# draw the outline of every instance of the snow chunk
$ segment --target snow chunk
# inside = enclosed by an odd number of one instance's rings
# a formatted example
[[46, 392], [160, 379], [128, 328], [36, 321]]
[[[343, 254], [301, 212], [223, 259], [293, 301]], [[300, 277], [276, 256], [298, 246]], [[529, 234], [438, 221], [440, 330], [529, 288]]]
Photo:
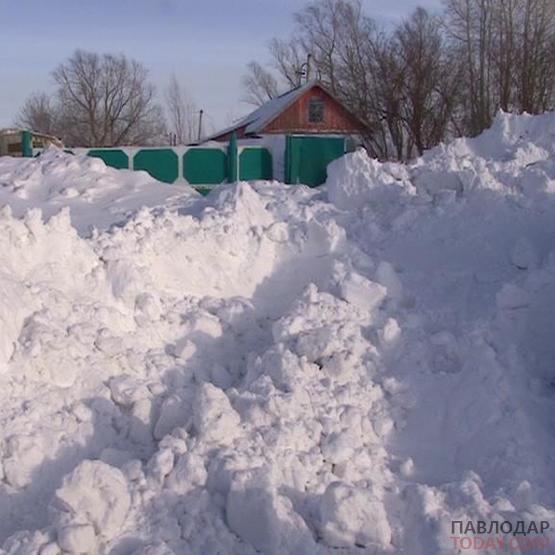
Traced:
[[0, 329], [3, 331], [0, 334], [0, 374], [4, 372], [8, 366], [8, 362], [14, 353], [16, 347], [16, 343], [25, 315], [22, 304], [22, 300], [27, 300], [28, 294], [24, 287], [17, 283], [12, 279], [0, 273]]
[[379, 264], [375, 274], [375, 280], [386, 288], [388, 297], [396, 301], [402, 300], [403, 290], [401, 282], [393, 266], [389, 262], [381, 261]]
[[354, 272], [349, 272], [340, 285], [340, 294], [343, 299], [352, 304], [360, 307], [370, 312], [378, 308], [387, 295], [387, 288], [377, 283], [373, 282]]
[[160, 481], [171, 472], [174, 467], [175, 461], [175, 456], [171, 449], [167, 448], [164, 448], [157, 451], [150, 460], [148, 464], [148, 471], [156, 480]]
[[532, 244], [525, 238], [520, 238], [515, 245], [511, 253], [511, 263], [519, 269], [533, 269], [537, 267], [539, 263], [539, 258], [537, 253]]
[[100, 461], [85, 460], [75, 468], [71, 474], [64, 479], [62, 487], [57, 490], [53, 508], [57, 514], [58, 525], [57, 530], [59, 534], [71, 541], [82, 536], [88, 539], [90, 532], [86, 527], [75, 530], [71, 529], [66, 531], [66, 527], [77, 523], [83, 525], [89, 524], [94, 527], [95, 534], [107, 540], [115, 537], [123, 524], [130, 506], [130, 495], [125, 477], [120, 470]]
[[173, 468], [167, 477], [165, 483], [167, 488], [176, 494], [183, 495], [196, 488], [203, 486], [206, 482], [208, 475], [204, 465], [204, 460], [199, 456], [194, 454], [186, 453], [179, 457]]
[[196, 431], [202, 440], [210, 442], [220, 443], [225, 445], [230, 443], [240, 434], [240, 417], [231, 405], [227, 396], [222, 390], [209, 383], [205, 383], [200, 386], [198, 394], [195, 400], [193, 415], [193, 424]]
[[392, 318], [388, 318], [385, 325], [383, 329], [379, 331], [379, 335], [381, 343], [385, 346], [395, 344], [399, 338], [401, 334], [401, 329], [396, 319]]
[[524, 290], [514, 284], [506, 283], [496, 295], [497, 305], [500, 309], [513, 310], [527, 307], [529, 303], [529, 294]]
[[340, 482], [334, 482], [328, 486], [324, 494], [320, 508], [322, 538], [327, 544], [333, 547], [351, 547], [355, 546], [385, 548], [391, 543], [391, 530], [383, 503], [369, 491], [349, 486]]
[[314, 544], [312, 535], [303, 519], [294, 511], [291, 501], [287, 498], [278, 494], [270, 484], [265, 470], [257, 469], [236, 474], [233, 479], [227, 500], [226, 509], [227, 525], [246, 542], [262, 553], [270, 555], [280, 555], [284, 553], [310, 553]]
[[77, 554], [92, 553], [95, 551], [96, 543], [96, 538], [93, 526], [89, 524], [73, 524], [75, 525], [63, 526], [58, 530], [57, 539], [59, 545], [64, 551]]
[[150, 397], [150, 393], [147, 387], [134, 377], [126, 375], [120, 375], [111, 379], [109, 383], [112, 398], [115, 403], [123, 407], [129, 408], [139, 401]]
[[7, 440], [6, 458], [3, 461], [4, 472], [7, 483], [16, 488], [21, 488], [29, 484], [32, 480], [34, 472], [41, 464], [44, 460], [45, 456], [43, 443], [38, 436], [31, 435], [14, 435]]
[[182, 426], [187, 426], [191, 417], [191, 409], [189, 404], [183, 399], [177, 395], [171, 395], [163, 401], [158, 419], [155, 425], [153, 434], [155, 439], [159, 440], [171, 432], [174, 428]]
[[413, 459], [409, 457], [402, 462], [400, 466], [400, 471], [402, 476], [406, 478], [407, 478], [411, 477], [414, 473], [414, 463]]
[[366, 205], [372, 206], [372, 202], [392, 191], [412, 192], [412, 187], [408, 181], [408, 175], [405, 168], [401, 164], [383, 163], [369, 157], [363, 148], [335, 160], [328, 165], [327, 172], [328, 176], [326, 184], [329, 201], [341, 209], [358, 210]]

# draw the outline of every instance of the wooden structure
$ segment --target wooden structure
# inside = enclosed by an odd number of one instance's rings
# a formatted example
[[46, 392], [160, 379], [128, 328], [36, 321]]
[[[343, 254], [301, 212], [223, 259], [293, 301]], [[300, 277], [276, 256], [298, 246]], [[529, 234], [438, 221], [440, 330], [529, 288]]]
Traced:
[[41, 133], [15, 128], [8, 128], [6, 129], [0, 129], [0, 157], [5, 155], [19, 157], [28, 157], [33, 156], [33, 149], [43, 149], [52, 144], [61, 148], [63, 144], [58, 138]]
[[267, 135], [289, 135], [293, 134], [312, 135], [359, 135], [363, 130], [363, 125], [355, 116], [318, 81], [311, 81], [269, 101], [231, 126], [213, 135], [205, 140], [228, 141], [234, 131], [238, 139]]

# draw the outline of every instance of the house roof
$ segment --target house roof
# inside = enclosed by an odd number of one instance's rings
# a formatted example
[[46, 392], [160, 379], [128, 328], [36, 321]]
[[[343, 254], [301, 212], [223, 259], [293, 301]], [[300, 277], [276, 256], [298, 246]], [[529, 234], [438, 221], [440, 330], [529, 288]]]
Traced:
[[327, 92], [320, 82], [313, 80], [299, 87], [292, 89], [281, 95], [270, 100], [249, 114], [239, 120], [231, 126], [216, 133], [206, 139], [207, 141], [219, 136], [224, 135], [240, 128], [245, 127], [245, 134], [256, 134], [263, 130], [265, 126], [269, 123], [307, 91], [316, 86]]

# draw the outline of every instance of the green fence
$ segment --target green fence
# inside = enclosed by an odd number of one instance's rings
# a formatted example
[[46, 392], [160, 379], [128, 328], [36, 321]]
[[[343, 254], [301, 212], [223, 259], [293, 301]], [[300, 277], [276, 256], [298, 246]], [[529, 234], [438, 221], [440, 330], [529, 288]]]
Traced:
[[239, 179], [244, 181], [260, 179], [268, 180], [273, 178], [272, 163], [272, 157], [270, 153], [267, 149], [259, 148], [245, 147], [241, 152], [239, 156]]
[[194, 149], [189, 149], [183, 156], [183, 174], [188, 183], [195, 185], [212, 185], [221, 183], [225, 181], [227, 177], [227, 156], [225, 152], [221, 150], [212, 148], [198, 148]]
[[129, 169], [129, 157], [123, 150], [117, 149], [94, 149], [88, 151], [87, 155], [92, 157], [96, 157], [102, 159], [106, 165], [113, 167], [117, 169]]
[[345, 154], [345, 137], [339, 137], [292, 136], [287, 136], [286, 140], [285, 163], [285, 183], [295, 184], [302, 183], [311, 186], [316, 186], [325, 182], [327, 177], [327, 164]]
[[170, 148], [163, 148], [161, 149], [143, 149], [137, 152], [133, 159], [133, 169], [147, 171], [151, 176], [160, 181], [168, 183], [173, 183], [179, 178], [179, 171], [178, 167], [179, 155]]
[[189, 184], [200, 189], [227, 182], [242, 180], [265, 180], [273, 178], [272, 163], [272, 155], [267, 148], [258, 146], [239, 147], [233, 137], [228, 145], [215, 146], [173, 147], [162, 147], [142, 148], [138, 147], [96, 148], [92, 149], [76, 148], [67, 151], [102, 159], [106, 165], [119, 169], [141, 170], [146, 171], [154, 178], [170, 184]]
[[313, 187], [324, 183], [327, 177], [327, 164], [345, 153], [346, 145], [345, 136], [306, 136], [294, 135], [285, 137], [284, 175], [275, 176], [273, 170], [274, 162], [272, 154], [267, 147], [255, 145], [238, 146], [236, 139], [233, 135], [228, 144], [185, 147], [152, 147], [148, 148], [134, 147], [84, 149], [73, 149], [75, 153], [84, 154], [102, 159], [107, 165], [119, 169], [144, 170], [158, 180], [172, 184], [188, 184], [200, 189], [206, 189], [218, 184], [240, 180], [270, 180], [275, 177], [291, 184], [302, 183]]

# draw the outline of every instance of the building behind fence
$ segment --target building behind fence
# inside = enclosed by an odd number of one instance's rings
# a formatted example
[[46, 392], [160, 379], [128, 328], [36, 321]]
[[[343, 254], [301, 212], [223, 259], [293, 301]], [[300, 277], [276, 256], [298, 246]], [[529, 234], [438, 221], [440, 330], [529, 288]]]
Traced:
[[[191, 146], [88, 148], [74, 148], [66, 151], [99, 158], [114, 168], [146, 171], [156, 179], [171, 184], [188, 184], [202, 191], [226, 182], [276, 179], [291, 184], [301, 183], [311, 186], [321, 185], [327, 178], [326, 168], [331, 161], [341, 156], [354, 145], [363, 128], [362, 123], [318, 80], [306, 82], [269, 101], [229, 127], [214, 134], [211, 139], [199, 145]], [[27, 131], [13, 130], [4, 153], [0, 136], [0, 154], [34, 156], [50, 143], [57, 144], [55, 138]]]
[[[169, 184], [183, 184], [192, 186], [204, 192], [216, 185], [228, 182], [276, 179], [291, 184], [301, 183], [311, 186], [317, 186], [325, 181], [327, 164], [345, 153], [349, 142], [345, 136], [284, 135], [264, 136], [237, 141], [234, 133], [227, 142], [210, 142], [195, 146], [86, 148], [64, 149], [69, 153], [100, 158], [109, 166], [117, 169], [144, 170], [156, 179]], [[0, 155], [6, 155], [30, 157], [39, 155], [49, 145], [63, 146], [56, 138], [24, 130], [10, 130], [10, 134], [0, 135]]]
[[62, 142], [57, 138], [53, 136], [17, 128], [8, 128], [6, 129], [0, 129], [0, 156], [7, 155], [17, 157], [28, 157], [33, 155], [33, 150], [43, 149], [50, 145], [54, 145], [59, 147], [63, 146]]

